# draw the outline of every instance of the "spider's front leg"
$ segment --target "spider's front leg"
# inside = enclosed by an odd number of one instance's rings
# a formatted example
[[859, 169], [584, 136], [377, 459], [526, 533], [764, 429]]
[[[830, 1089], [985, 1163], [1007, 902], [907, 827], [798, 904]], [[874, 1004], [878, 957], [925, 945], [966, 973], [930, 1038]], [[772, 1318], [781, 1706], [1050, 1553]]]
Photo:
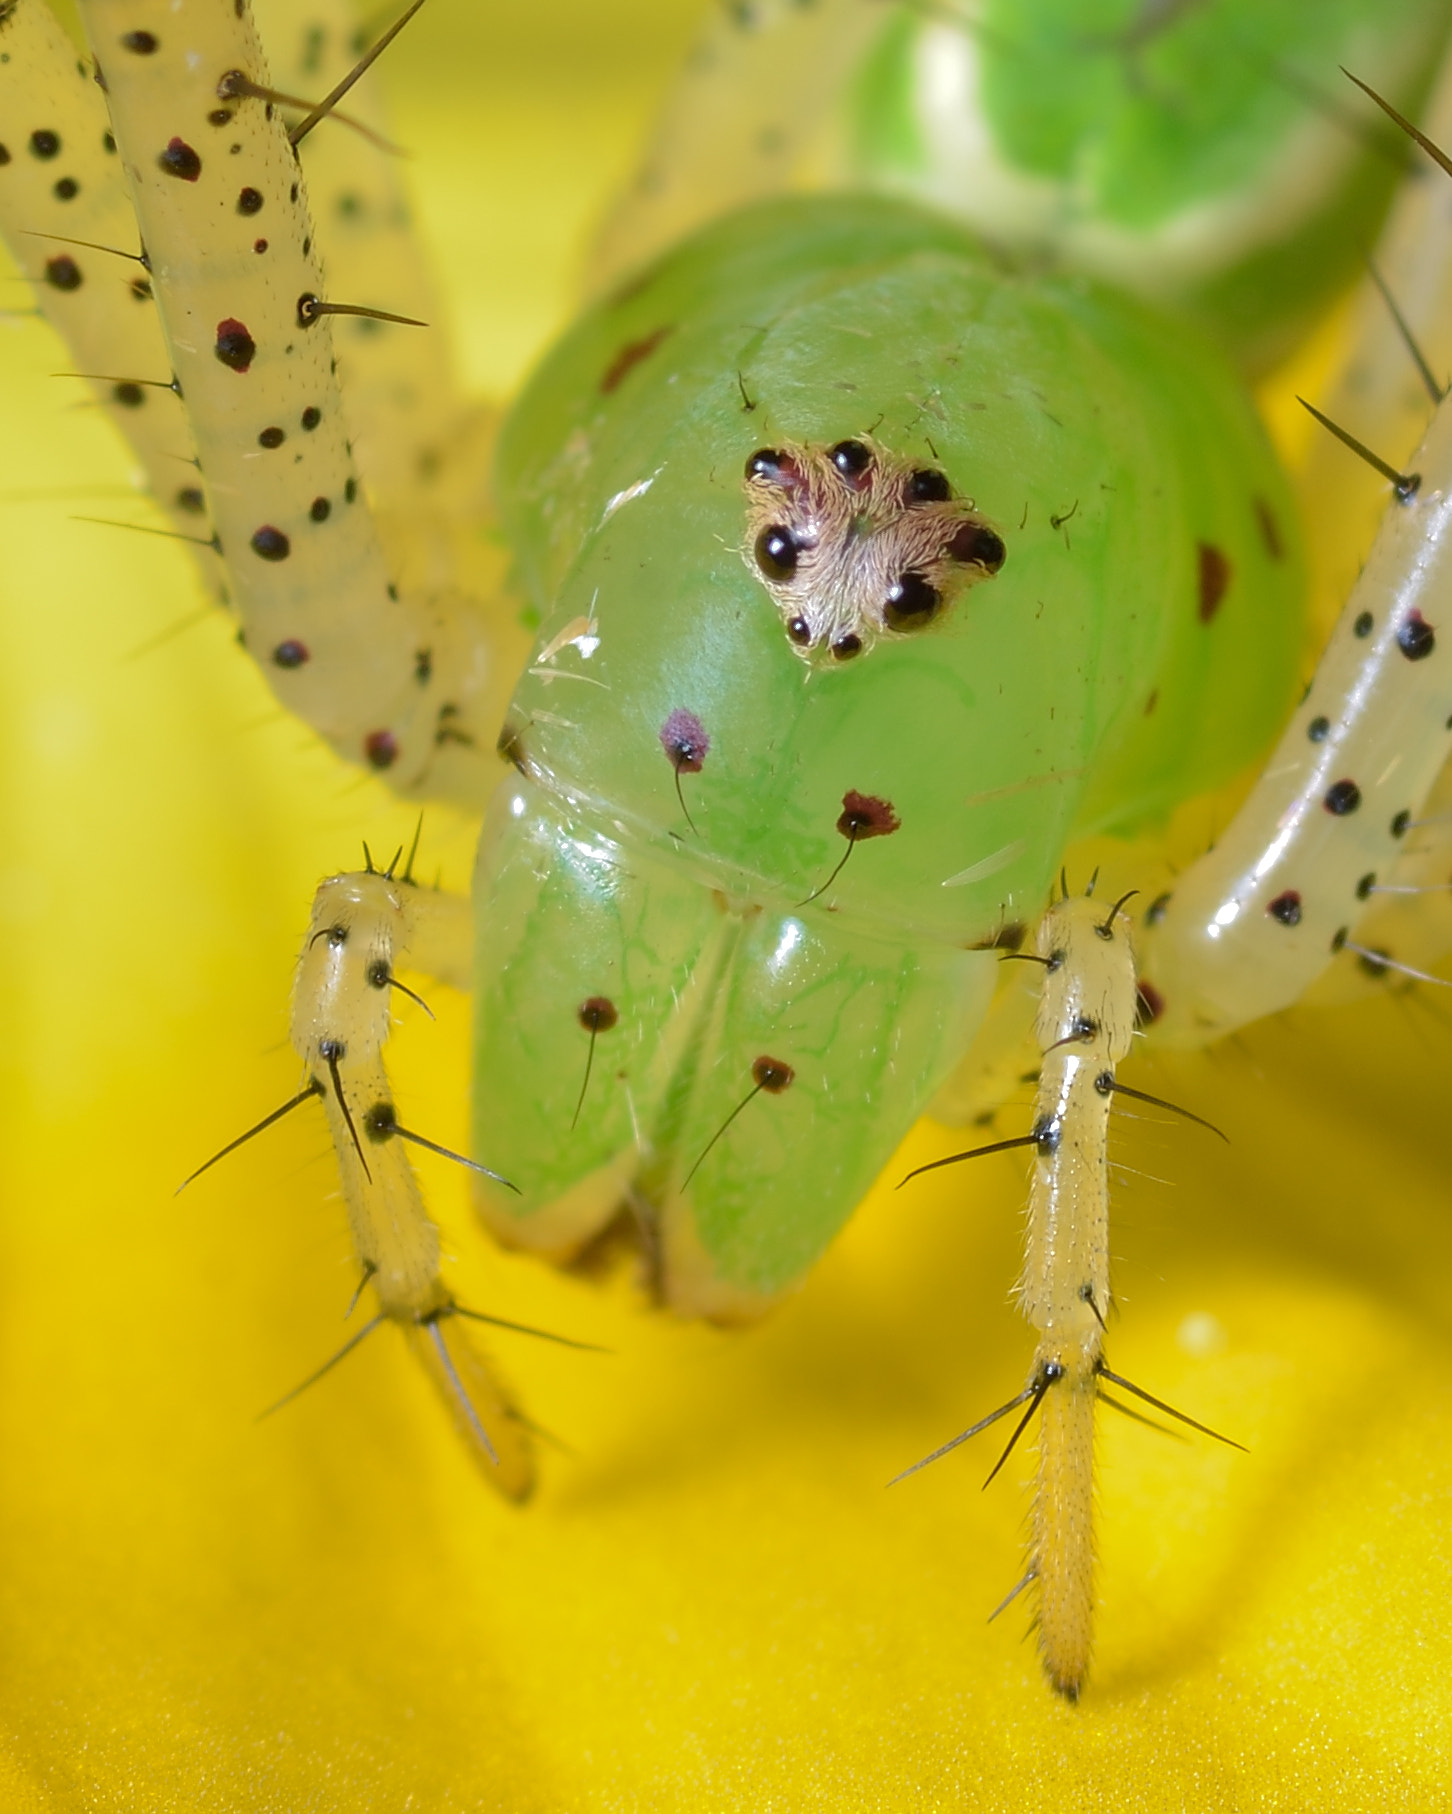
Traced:
[[398, 791], [482, 803], [493, 781], [492, 746], [517, 652], [508, 618], [491, 625], [479, 603], [434, 574], [410, 586], [378, 536], [352, 437], [366, 447], [376, 425], [344, 405], [331, 328], [336, 312], [383, 311], [386, 334], [422, 332], [388, 316], [390, 297], [335, 295], [321, 268], [304, 190], [302, 159], [271, 93], [263, 54], [245, 9], [193, 0], [179, 7], [98, 0], [82, 9], [147, 257], [176, 387], [187, 403], [210, 517], [246, 642], [283, 700], [348, 759], [384, 774]]
[[481, 1354], [468, 1339], [459, 1318], [474, 1314], [456, 1305], [440, 1275], [440, 1233], [427, 1212], [405, 1148], [410, 1142], [445, 1151], [399, 1123], [383, 1056], [399, 965], [456, 973], [468, 959], [471, 919], [466, 901], [422, 890], [389, 869], [330, 877], [318, 889], [294, 984], [291, 1039], [309, 1074], [309, 1089], [324, 1105], [338, 1160], [356, 1253], [377, 1298], [378, 1316], [399, 1323], [450, 1408], [454, 1422], [493, 1483], [511, 1499], [524, 1499], [533, 1485], [533, 1460], [527, 1428]]

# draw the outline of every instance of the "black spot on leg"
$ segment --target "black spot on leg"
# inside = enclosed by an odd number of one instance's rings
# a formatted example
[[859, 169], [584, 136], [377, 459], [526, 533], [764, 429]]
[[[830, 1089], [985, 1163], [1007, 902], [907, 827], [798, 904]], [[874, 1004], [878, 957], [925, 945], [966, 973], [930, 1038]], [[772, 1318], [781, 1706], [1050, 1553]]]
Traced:
[[1198, 613], [1200, 623], [1208, 625], [1216, 615], [1230, 583], [1232, 569], [1228, 557], [1217, 546], [1202, 541], [1197, 544]]
[[120, 41], [122, 48], [136, 55], [150, 55], [155, 53], [158, 48], [158, 40], [152, 32], [145, 30], [133, 30], [121, 34]]
[[194, 184], [201, 174], [202, 165], [200, 157], [192, 147], [179, 137], [173, 137], [157, 158], [158, 167], [165, 173]]
[[1358, 639], [1364, 639], [1369, 636], [1374, 626], [1374, 619], [1372, 613], [1368, 611], [1362, 611], [1356, 618], [1353, 625], [1353, 634]]
[[345, 502], [350, 504], [355, 501], [357, 494], [357, 480], [350, 476], [345, 482], [344, 491]]
[[752, 1062], [752, 1075], [756, 1086], [767, 1093], [775, 1095], [783, 1093], [794, 1080], [795, 1073], [793, 1067], [784, 1061], [762, 1054]]
[[129, 287], [133, 298], [139, 301], [151, 301], [153, 292], [149, 280], [143, 277], [138, 277], [131, 280]]
[[139, 408], [145, 403], [145, 391], [141, 385], [130, 381], [121, 381], [112, 386], [113, 401], [121, 407], [132, 409]]
[[272, 659], [275, 665], [286, 670], [298, 669], [310, 659], [310, 653], [305, 644], [296, 639], [286, 639], [276, 645], [272, 653]]
[[256, 353], [256, 344], [245, 324], [234, 318], [226, 318], [217, 324], [214, 354], [218, 361], [239, 374], [248, 372]]
[[318, 426], [321, 420], [321, 412], [316, 406], [310, 406], [303, 411], [300, 421], [303, 429], [310, 432]]
[[1426, 622], [1419, 611], [1412, 610], [1398, 630], [1396, 639], [1399, 649], [1409, 661], [1419, 661], [1432, 654], [1435, 648], [1435, 632], [1432, 626]]
[[240, 189], [235, 209], [241, 216], [252, 216], [259, 212], [264, 205], [264, 196], [255, 188], [249, 186]]
[[1289, 927], [1299, 924], [1302, 918], [1302, 897], [1296, 890], [1285, 890], [1268, 903], [1266, 911], [1268, 915], [1282, 925]]
[[1310, 741], [1317, 743], [1324, 741], [1331, 729], [1330, 720], [1324, 716], [1317, 716], [1310, 721], [1307, 728], [1307, 734]]
[[174, 498], [176, 508], [188, 514], [199, 515], [205, 513], [205, 500], [201, 488], [193, 486], [184, 486], [177, 491]]
[[79, 184], [73, 177], [62, 177], [53, 186], [53, 192], [56, 198], [63, 202], [73, 199], [79, 192]]
[[1409, 810], [1404, 809], [1393, 816], [1390, 825], [1391, 835], [1395, 838], [1400, 839], [1409, 827], [1411, 822], [1411, 814]]
[[1351, 779], [1337, 780], [1328, 790], [1323, 800], [1324, 809], [1334, 816], [1345, 816], [1357, 810], [1362, 798], [1359, 786]]
[[59, 255], [48, 260], [45, 267], [46, 282], [61, 292], [72, 292], [79, 288], [83, 281], [83, 275], [77, 262], [69, 255]]
[[427, 685], [432, 678], [433, 668], [433, 653], [431, 648], [419, 648], [415, 653], [414, 678], [419, 685]]
[[281, 427], [270, 426], [259, 433], [258, 439], [259, 445], [267, 449], [274, 449], [282, 445], [285, 439], [285, 432]]
[[290, 551], [290, 540], [282, 531], [271, 525], [263, 525], [255, 531], [250, 539], [251, 548], [261, 558], [270, 562], [279, 562], [288, 558]]
[[53, 131], [45, 129], [38, 129], [30, 134], [29, 145], [32, 155], [41, 160], [49, 160], [57, 156], [61, 148], [61, 141], [59, 135]]
[[1376, 885], [1376, 872], [1368, 872], [1359, 879], [1355, 890], [1357, 898], [1364, 901], [1368, 899]]
[[331, 504], [328, 498], [320, 496], [313, 500], [309, 510], [309, 515], [312, 521], [321, 522], [327, 519], [331, 511]]
[[7, 146], [0, 142], [0, 169], [9, 164], [12, 160], [11, 154]]
[[364, 741], [365, 758], [371, 767], [381, 770], [391, 767], [397, 759], [400, 751], [396, 737], [389, 730], [378, 730], [368, 734]]

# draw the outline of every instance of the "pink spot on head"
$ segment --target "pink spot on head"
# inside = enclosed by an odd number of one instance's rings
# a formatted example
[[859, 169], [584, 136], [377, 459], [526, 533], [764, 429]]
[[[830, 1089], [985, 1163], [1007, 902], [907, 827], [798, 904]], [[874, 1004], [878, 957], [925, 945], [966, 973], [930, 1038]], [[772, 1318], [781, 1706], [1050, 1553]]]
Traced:
[[678, 773], [700, 773], [710, 749], [710, 738], [699, 718], [687, 710], [678, 707], [670, 713], [659, 733], [662, 748]]

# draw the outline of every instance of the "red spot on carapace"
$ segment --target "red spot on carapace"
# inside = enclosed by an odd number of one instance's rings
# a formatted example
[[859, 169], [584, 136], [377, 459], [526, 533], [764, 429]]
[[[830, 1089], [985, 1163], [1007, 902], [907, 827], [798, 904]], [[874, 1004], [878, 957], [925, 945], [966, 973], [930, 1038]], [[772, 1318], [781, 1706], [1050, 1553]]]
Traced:
[[673, 331], [672, 324], [665, 324], [640, 339], [626, 344], [618, 351], [601, 379], [599, 388], [602, 394], [611, 395], [634, 367], [652, 354]]
[[1215, 617], [1229, 584], [1232, 570], [1227, 556], [1218, 547], [1201, 541], [1197, 546], [1198, 592], [1198, 613], [1201, 624], [1209, 624]]

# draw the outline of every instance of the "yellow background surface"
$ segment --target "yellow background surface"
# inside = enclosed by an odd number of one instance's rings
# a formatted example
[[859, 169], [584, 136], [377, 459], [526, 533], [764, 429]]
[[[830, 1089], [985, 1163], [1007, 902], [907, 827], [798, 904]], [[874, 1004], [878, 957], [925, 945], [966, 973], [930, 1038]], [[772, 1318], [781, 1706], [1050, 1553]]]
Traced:
[[[297, 1087], [285, 1024], [290, 969], [315, 878], [403, 841], [414, 816], [331, 759], [275, 706], [215, 620], [136, 651], [196, 613], [184, 561], [167, 543], [74, 523], [74, 514], [124, 514], [125, 460], [37, 324], [0, 322], [0, 924], [6, 1036], [0, 1048], [0, 1801], [9, 1810], [865, 1810], [1429, 1809], [1447, 1806], [1452, 1611], [1452, 1373], [1446, 1007], [1432, 998], [1280, 1020], [1203, 1057], [1127, 1074], [1227, 1128], [1229, 1148], [1151, 1111], [1118, 1114], [1114, 1368], [1250, 1445], [1248, 1456], [1106, 1418], [1102, 1434], [1100, 1644], [1090, 1692], [1072, 1709], [1044, 1690], [1021, 1608], [984, 1623], [1020, 1570], [1026, 1455], [981, 1494], [992, 1438], [887, 1492], [890, 1475], [1020, 1388], [1031, 1346], [1005, 1295], [1016, 1268], [1024, 1168], [1010, 1156], [871, 1200], [802, 1293], [759, 1329], [734, 1337], [653, 1318], [622, 1281], [603, 1291], [488, 1252], [451, 1169], [422, 1160], [464, 1301], [610, 1345], [610, 1358], [493, 1343], [534, 1414], [569, 1442], [523, 1514], [488, 1495], [391, 1330], [277, 1418], [253, 1417], [336, 1347], [354, 1274], [321, 1117], [299, 1114], [176, 1199], [177, 1180]], [[494, 23], [442, 0], [404, 38], [389, 77], [470, 376], [500, 388], [562, 318], [579, 243], [684, 38], [684, 8], [553, 6]], [[466, 1008], [436, 988], [437, 1026], [410, 1010], [397, 1040], [402, 1119], [445, 1142], [465, 1137]], [[440, 813], [426, 824], [426, 869], [466, 885], [469, 832]], [[952, 1150], [952, 1135], [923, 1131], [912, 1158]]]

